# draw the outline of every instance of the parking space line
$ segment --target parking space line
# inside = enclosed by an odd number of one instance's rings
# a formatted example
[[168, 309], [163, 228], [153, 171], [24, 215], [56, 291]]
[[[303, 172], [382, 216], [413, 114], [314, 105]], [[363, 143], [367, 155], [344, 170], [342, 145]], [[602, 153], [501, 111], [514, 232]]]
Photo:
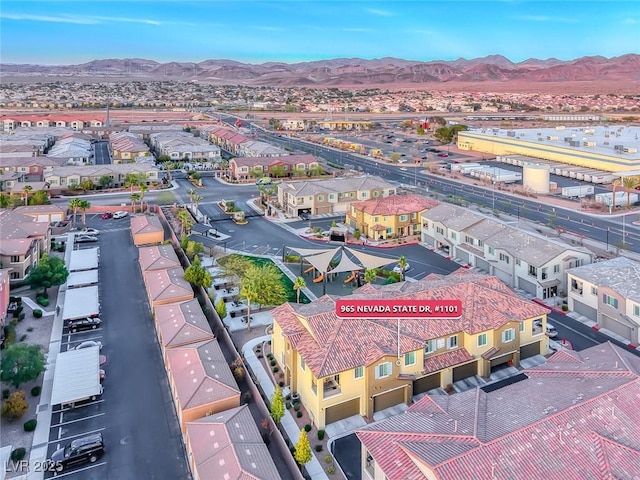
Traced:
[[94, 430], [77, 434], [62, 438], [58, 438], [58, 440], [48, 442], [49, 444], [53, 443], [57, 443], [61, 442], [78, 437], [85, 436], [86, 436], [106, 430], [106, 428], [102, 428]]
[[90, 419], [99, 417], [104, 415], [107, 414], [103, 412], [103, 413], [96, 414], [89, 416], [65, 422], [61, 422], [57, 424], [51, 426], [52, 428], [55, 427], [60, 427], [64, 425], [68, 425], [74, 423], [84, 421]]
[[96, 404], [104, 402], [103, 398], [102, 400], [98, 400], [81, 405], [74, 407], [76, 408], [69, 407], [58, 410], [53, 410], [52, 413], [62, 413], [66, 411], [76, 410], [80, 408], [85, 406], [96, 405]]
[[76, 469], [65, 473], [57, 474], [59, 473], [54, 473], [54, 478], [61, 478], [70, 475], [74, 474], [91, 469], [101, 466], [103, 466], [107, 464], [106, 460], [105, 462], [96, 463], [92, 465], [87, 466], [80, 469]]

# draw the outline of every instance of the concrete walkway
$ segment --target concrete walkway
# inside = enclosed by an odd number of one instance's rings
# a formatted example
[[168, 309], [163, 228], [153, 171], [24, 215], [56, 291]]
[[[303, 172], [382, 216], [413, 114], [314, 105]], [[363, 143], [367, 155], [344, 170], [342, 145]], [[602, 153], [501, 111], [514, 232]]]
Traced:
[[55, 314], [55, 311], [48, 311], [46, 310], [28, 297], [21, 297], [23, 302], [23, 303], [27, 304], [32, 310], [40, 309], [43, 313], [43, 316], [50, 316]]
[[[269, 375], [260, 361], [256, 356], [253, 350], [255, 346], [271, 339], [270, 335], [266, 335], [251, 340], [242, 346], [242, 354], [246, 362], [250, 367], [267, 398], [271, 398], [275, 390], [275, 387]], [[297, 443], [301, 429], [298, 426], [294, 418], [288, 410], [285, 410], [285, 414], [280, 423], [293, 443]], [[312, 454], [312, 460], [304, 466], [313, 480], [328, 480], [328, 477], [316, 456]]]

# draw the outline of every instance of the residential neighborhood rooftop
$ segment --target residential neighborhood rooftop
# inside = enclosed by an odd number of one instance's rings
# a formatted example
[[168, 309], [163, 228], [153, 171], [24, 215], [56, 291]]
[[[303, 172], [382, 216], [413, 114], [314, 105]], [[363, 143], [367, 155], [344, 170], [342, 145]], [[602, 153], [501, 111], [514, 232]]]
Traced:
[[571, 275], [598, 286], [609, 287], [624, 297], [636, 302], [640, 302], [640, 263], [625, 257], [617, 257], [613, 259], [582, 266], [567, 270], [567, 274]]
[[414, 194], [408, 195], [392, 195], [385, 197], [374, 198], [364, 201], [350, 204], [356, 209], [371, 215], [396, 215], [417, 213], [436, 206], [440, 203], [425, 196]]
[[425, 468], [440, 480], [468, 478], [481, 480], [527, 478], [572, 479], [603, 478], [633, 479], [638, 477], [640, 461], [640, 425], [636, 413], [640, 389], [640, 358], [608, 342], [578, 352], [561, 350], [549, 358], [546, 363], [525, 371], [527, 379], [487, 393], [478, 388], [454, 395], [426, 396], [402, 414], [365, 427], [357, 432], [358, 437], [389, 480], [397, 480], [430, 478], [424, 473]]
[[164, 230], [162, 224], [157, 216], [145, 215], [135, 215], [131, 217], [131, 230], [133, 235], [145, 233], [149, 233], [156, 232]]
[[143, 273], [148, 271], [157, 270], [162, 270], [181, 267], [181, 265], [177, 255], [173, 247], [170, 243], [169, 245], [161, 245], [157, 246], [141, 247], [138, 249], [139, 261]]
[[278, 186], [290, 194], [298, 196], [311, 195], [319, 193], [335, 193], [361, 191], [376, 189], [392, 189], [395, 193], [396, 187], [380, 178], [375, 176], [364, 175], [356, 177], [333, 178], [324, 180], [301, 181], [295, 182], [284, 182]]
[[157, 306], [155, 310], [155, 321], [162, 340], [162, 347], [169, 348], [213, 340], [214, 336], [207, 320], [196, 298], [189, 301]]

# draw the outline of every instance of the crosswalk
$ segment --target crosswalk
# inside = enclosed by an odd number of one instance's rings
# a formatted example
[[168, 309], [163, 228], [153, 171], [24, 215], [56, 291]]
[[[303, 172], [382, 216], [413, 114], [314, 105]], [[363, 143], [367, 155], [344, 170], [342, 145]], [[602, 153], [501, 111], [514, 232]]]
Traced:
[[264, 245], [249, 244], [249, 243], [241, 241], [233, 241], [231, 242], [227, 242], [226, 247], [229, 250], [233, 250], [252, 254], [257, 255], [265, 255], [276, 256], [278, 257], [282, 255], [282, 247], [272, 247], [268, 245], [264, 246]]

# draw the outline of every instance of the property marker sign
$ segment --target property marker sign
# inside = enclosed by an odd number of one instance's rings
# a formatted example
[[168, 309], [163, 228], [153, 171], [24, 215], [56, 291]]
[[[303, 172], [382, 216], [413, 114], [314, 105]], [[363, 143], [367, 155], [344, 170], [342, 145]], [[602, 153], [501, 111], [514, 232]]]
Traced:
[[339, 299], [336, 302], [336, 314], [339, 318], [348, 319], [370, 318], [375, 319], [416, 319], [425, 318], [456, 319], [462, 316], [462, 302], [458, 300], [413, 300], [399, 299], [361, 300]]

